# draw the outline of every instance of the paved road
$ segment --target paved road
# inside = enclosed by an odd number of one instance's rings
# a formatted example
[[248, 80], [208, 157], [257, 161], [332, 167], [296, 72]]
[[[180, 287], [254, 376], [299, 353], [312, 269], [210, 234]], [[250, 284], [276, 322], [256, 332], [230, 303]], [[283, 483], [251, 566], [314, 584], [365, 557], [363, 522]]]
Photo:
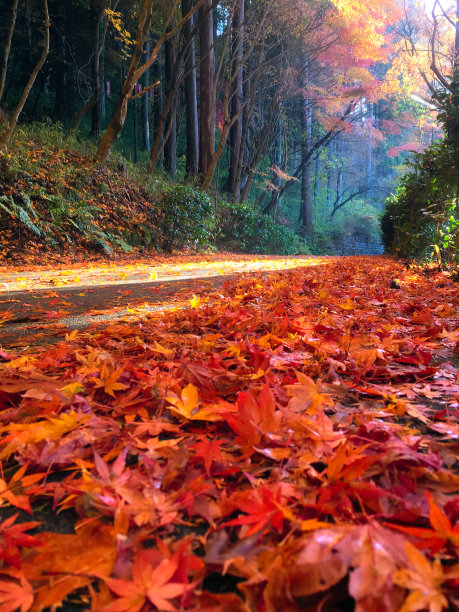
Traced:
[[44, 269], [22, 272], [16, 269], [4, 271], [0, 275], [0, 346], [3, 350], [13, 347], [21, 348], [59, 341], [69, 330], [84, 329], [93, 323], [101, 323], [124, 318], [137, 318], [149, 311], [169, 309], [188, 302], [192, 296], [215, 288], [243, 273], [265, 272], [302, 266], [316, 266], [331, 260], [326, 258], [302, 257], [259, 257], [235, 256], [234, 259], [209, 259], [200, 261], [160, 263], [148, 261], [119, 265], [102, 263], [68, 269]]
[[4, 349], [15, 347], [25, 347], [59, 341], [68, 332], [75, 329], [85, 329], [94, 323], [102, 323], [125, 318], [134, 319], [150, 311], [171, 309], [185, 303], [194, 295], [216, 288], [236, 276], [217, 276], [203, 278], [171, 278], [166, 281], [130, 282], [118, 282], [95, 288], [86, 286], [67, 286], [45, 289], [23, 290], [0, 292], [0, 320], [4, 322], [0, 329], [0, 346]]

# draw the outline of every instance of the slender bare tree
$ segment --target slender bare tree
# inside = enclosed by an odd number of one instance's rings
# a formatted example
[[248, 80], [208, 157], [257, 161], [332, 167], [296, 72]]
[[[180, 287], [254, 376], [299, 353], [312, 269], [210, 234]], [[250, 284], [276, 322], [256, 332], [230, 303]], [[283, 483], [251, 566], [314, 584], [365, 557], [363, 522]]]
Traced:
[[1, 102], [5, 86], [8, 63], [15, 26], [16, 21], [17, 17], [17, 12], [19, 0], [13, 0], [11, 19], [6, 41], [4, 49], [4, 53], [0, 75], [0, 102]]
[[50, 31], [51, 23], [49, 17], [48, 0], [44, 0], [43, 4], [44, 10], [44, 41], [42, 53], [34, 68], [22, 93], [19, 101], [11, 117], [6, 130], [0, 138], [0, 149], [2, 149], [8, 142], [16, 126], [17, 122], [32, 88], [35, 82], [37, 76], [46, 60], [49, 51], [50, 41]]

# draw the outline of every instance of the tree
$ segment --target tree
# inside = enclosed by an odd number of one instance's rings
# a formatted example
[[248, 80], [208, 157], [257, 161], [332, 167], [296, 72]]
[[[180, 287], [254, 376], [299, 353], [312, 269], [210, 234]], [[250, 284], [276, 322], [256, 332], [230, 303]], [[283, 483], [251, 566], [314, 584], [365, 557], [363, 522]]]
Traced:
[[[100, 64], [107, 33], [108, 21], [103, 19], [107, 9], [115, 12], [120, 0], [90, 0], [90, 15], [93, 26], [91, 63], [91, 74], [92, 96], [79, 110], [73, 122], [72, 131], [76, 131], [82, 119], [89, 112], [93, 110], [91, 122], [91, 135], [99, 137], [102, 129], [102, 115], [100, 102], [102, 93], [102, 88], [100, 70]], [[102, 36], [101, 35], [101, 26], [103, 23]]]
[[[183, 35], [184, 43], [187, 47], [184, 60], [185, 66], [185, 103], [186, 125], [186, 176], [189, 178], [197, 175], [199, 167], [199, 137], [198, 114], [197, 91], [196, 64], [196, 55], [194, 33], [194, 15], [184, 23], [183, 30]], [[184, 17], [191, 12], [193, 5], [193, 0], [182, 0], [182, 16]]]
[[97, 161], [105, 162], [115, 141], [123, 128], [126, 117], [129, 102], [133, 95], [134, 86], [140, 79], [145, 72], [154, 62], [164, 42], [174, 36], [182, 27], [186, 20], [190, 18], [203, 2], [205, 0], [199, 0], [189, 13], [172, 27], [170, 27], [180, 0], [175, 0], [171, 9], [165, 21], [163, 30], [152, 50], [150, 56], [139, 66], [140, 61], [144, 53], [143, 49], [148, 33], [153, 14], [153, 8], [154, 0], [144, 0], [143, 7], [139, 17], [134, 48], [127, 74], [117, 99], [111, 120], [101, 139], [95, 156]]
[[36, 78], [42, 67], [48, 55], [50, 43], [50, 29], [51, 25], [49, 17], [48, 1], [44, 0], [43, 4], [44, 12], [44, 40], [42, 53], [35, 66], [22, 93], [18, 103], [8, 123], [7, 128], [0, 138], [0, 149], [2, 149], [8, 142], [15, 128], [20, 115], [24, 107], [26, 101], [35, 82]]
[[0, 103], [2, 99], [5, 86], [8, 63], [11, 47], [11, 45], [16, 23], [17, 15], [18, 4], [19, 0], [13, 0], [13, 3], [11, 11], [11, 19], [6, 41], [4, 49], [4, 53], [0, 75]]
[[244, 41], [245, 0], [238, 0], [234, 12], [232, 30], [232, 42], [231, 73], [235, 75], [234, 81], [231, 89], [230, 112], [231, 118], [234, 118], [234, 123], [230, 129], [229, 142], [230, 154], [229, 171], [227, 185], [227, 190], [231, 195], [233, 202], [238, 201], [240, 196], [240, 185], [238, 173], [238, 166], [242, 153], [242, 123], [243, 119], [241, 111], [243, 102], [243, 75]]
[[200, 128], [199, 151], [199, 172], [205, 185], [211, 181], [208, 178], [215, 147], [215, 64], [213, 30], [213, 10], [212, 0], [203, 0], [200, 10], [200, 26], [199, 30], [200, 38], [200, 77], [199, 81], [200, 97]]

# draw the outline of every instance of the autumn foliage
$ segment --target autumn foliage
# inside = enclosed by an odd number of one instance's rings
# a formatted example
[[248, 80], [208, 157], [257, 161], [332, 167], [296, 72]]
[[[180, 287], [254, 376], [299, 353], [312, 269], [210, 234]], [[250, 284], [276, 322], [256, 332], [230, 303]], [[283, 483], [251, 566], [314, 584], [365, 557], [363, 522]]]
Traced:
[[458, 437], [457, 328], [457, 287], [445, 274], [406, 269], [388, 258], [312, 259], [309, 266], [282, 272], [247, 274], [208, 295], [196, 295], [185, 309], [146, 316], [134, 324], [120, 323], [68, 335], [65, 342], [21, 355], [2, 350], [0, 371], [1, 435], [0, 611], [9, 612], [58, 608], [113, 612], [159, 610], [296, 612], [317, 610], [400, 611], [456, 609], [459, 583], [459, 480], [454, 471]]

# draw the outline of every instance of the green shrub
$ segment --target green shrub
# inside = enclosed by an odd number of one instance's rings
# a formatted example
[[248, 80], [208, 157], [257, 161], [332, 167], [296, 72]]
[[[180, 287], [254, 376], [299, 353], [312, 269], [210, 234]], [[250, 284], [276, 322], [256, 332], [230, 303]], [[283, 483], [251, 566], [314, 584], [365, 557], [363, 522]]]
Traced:
[[157, 203], [162, 215], [160, 226], [163, 242], [161, 246], [166, 250], [171, 250], [176, 248], [191, 247], [199, 248], [210, 244], [214, 235], [215, 227], [215, 217], [213, 213], [211, 200], [205, 192], [188, 186], [172, 185], [159, 195]]
[[272, 218], [257, 211], [246, 204], [231, 204], [223, 202], [219, 204], [218, 217], [219, 234], [217, 238], [217, 245], [223, 248], [251, 253], [288, 255], [302, 253], [309, 253], [308, 246], [290, 229], [276, 222]]
[[453, 154], [452, 148], [446, 140], [434, 143], [422, 153], [415, 153], [410, 163], [410, 171], [402, 179], [401, 184], [396, 193], [386, 200], [386, 206], [381, 222], [382, 237], [387, 250], [408, 257], [426, 257], [434, 253], [445, 258], [454, 256], [454, 241], [459, 228], [455, 199], [455, 186], [454, 168], [451, 162]]

